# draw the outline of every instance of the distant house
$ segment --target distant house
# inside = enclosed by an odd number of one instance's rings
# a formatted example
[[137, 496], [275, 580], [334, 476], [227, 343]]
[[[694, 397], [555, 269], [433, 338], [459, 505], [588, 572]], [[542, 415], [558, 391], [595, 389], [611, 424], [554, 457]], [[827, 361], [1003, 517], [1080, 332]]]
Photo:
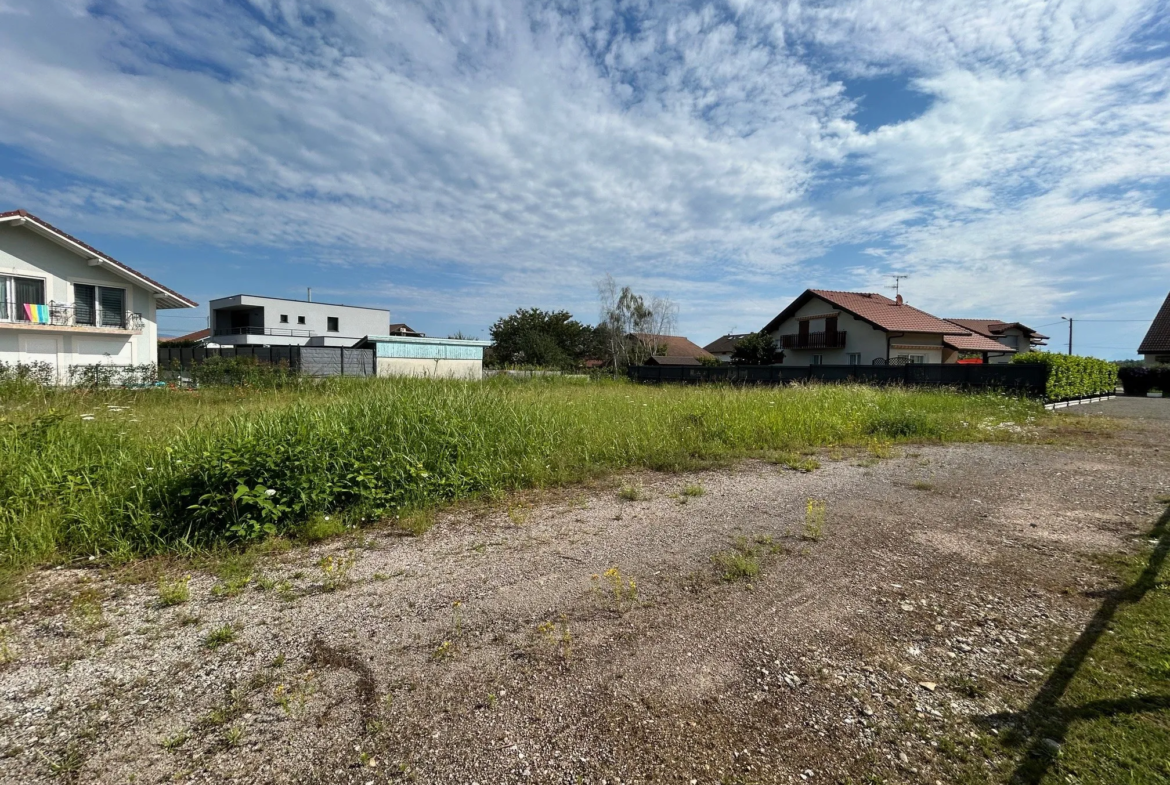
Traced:
[[209, 347], [211, 336], [211, 330], [206, 328], [183, 335], [171, 337], [160, 337], [157, 342], [163, 346], [176, 346], [180, 347], [193, 346], [200, 346]]
[[1170, 295], [1168, 295], [1160, 310], [1154, 319], [1138, 350], [1147, 364], [1163, 364], [1170, 363]]
[[101, 364], [130, 365], [149, 363], [156, 359], [158, 310], [196, 307], [196, 303], [24, 210], [0, 213], [0, 362], [11, 364], [44, 364], [58, 381], [69, 381], [70, 366]]
[[646, 349], [648, 354], [658, 360], [665, 358], [691, 358], [695, 360], [695, 364], [702, 364], [703, 360], [710, 361], [715, 359], [714, 355], [704, 349], [683, 336], [659, 335], [644, 333], [633, 333], [626, 337], [640, 343]]
[[704, 364], [697, 358], [690, 356], [651, 356], [644, 361], [646, 365], [679, 367], [680, 366], [700, 366]]
[[848, 292], [810, 289], [801, 294], [762, 330], [774, 337], [777, 347], [784, 351], [784, 364], [801, 366], [823, 364], [866, 365], [896, 363], [937, 363], [958, 361], [959, 353], [945, 342], [954, 337], [974, 338], [971, 331], [906, 304], [900, 295], [895, 300], [876, 293]]
[[[389, 324], [389, 310], [382, 309], [242, 294], [214, 299], [209, 302], [211, 338], [215, 344], [226, 347], [241, 346], [328, 346], [353, 347], [368, 335], [385, 335]], [[399, 332], [395, 334], [413, 336], [415, 331]]]
[[425, 337], [424, 333], [419, 332], [414, 330], [404, 323], [393, 323], [389, 325], [389, 334], [394, 335], [410, 337]]
[[[946, 319], [950, 322], [970, 331], [973, 335], [969, 338], [956, 337], [948, 341], [949, 348], [964, 353], [980, 353], [984, 362], [995, 363], [1003, 363], [1010, 362], [1012, 355], [1018, 352], [1023, 353], [1044, 345], [1048, 337], [1020, 323], [985, 319]], [[999, 346], [989, 345], [988, 340]], [[1010, 350], [1005, 352], [1004, 347]]]
[[742, 334], [726, 334], [702, 348], [722, 362], [730, 362], [736, 345], [740, 340], [751, 333], [746, 333]]

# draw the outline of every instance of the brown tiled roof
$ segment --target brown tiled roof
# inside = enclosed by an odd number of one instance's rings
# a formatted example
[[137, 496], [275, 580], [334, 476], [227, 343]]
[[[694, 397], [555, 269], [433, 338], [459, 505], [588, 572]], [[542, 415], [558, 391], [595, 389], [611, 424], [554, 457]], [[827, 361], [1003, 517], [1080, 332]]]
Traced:
[[389, 334], [394, 335], [404, 335], [410, 337], [426, 337], [421, 333], [414, 330], [404, 323], [393, 323], [388, 326]]
[[679, 356], [701, 358], [713, 358], [711, 353], [682, 336], [656, 335], [641, 333], [636, 333], [632, 335], [644, 344], [663, 348], [662, 355], [675, 357]]
[[210, 329], [203, 329], [182, 336], [165, 338], [161, 337], [157, 340], [161, 343], [183, 341], [196, 341], [205, 339], [210, 337], [211, 333]]
[[170, 295], [183, 307], [197, 307], [197, 303], [139, 272], [103, 253], [23, 209], [0, 213], [0, 220], [18, 217], [37, 224], [46, 230], [79, 246], [90, 252], [95, 256], [131, 275], [147, 282], [162, 291]]
[[976, 332], [965, 336], [946, 336], [943, 340], [944, 345], [960, 351], [984, 352], [1013, 353], [1017, 351], [993, 339], [980, 334]]
[[1168, 295], [1160, 310], [1154, 319], [1138, 350], [1139, 354], [1170, 352], [1170, 295]]
[[989, 319], [947, 319], [947, 320], [964, 328], [988, 337], [993, 337], [1004, 334], [1005, 330], [1014, 327], [1019, 329], [1032, 340], [1039, 341], [1049, 338], [1020, 323], [1010, 323], [999, 320]]
[[732, 353], [738, 341], [750, 333], [742, 334], [729, 334], [722, 336], [704, 347], [704, 350], [711, 353]]
[[968, 335], [969, 330], [920, 310], [904, 303], [900, 304], [893, 300], [880, 294], [808, 289], [763, 329], [768, 332], [773, 331], [807, 301], [813, 297], [817, 297], [884, 331], [953, 335]]

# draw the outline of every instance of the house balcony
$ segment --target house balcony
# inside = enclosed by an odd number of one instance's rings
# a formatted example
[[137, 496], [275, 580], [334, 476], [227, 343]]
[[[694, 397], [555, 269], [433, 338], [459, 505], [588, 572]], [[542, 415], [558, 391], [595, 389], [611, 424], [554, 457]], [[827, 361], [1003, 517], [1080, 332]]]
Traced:
[[55, 303], [39, 304], [15, 303], [0, 301], [0, 329], [31, 330], [47, 332], [73, 332], [113, 334], [140, 334], [146, 325], [141, 313], [103, 310], [95, 309], [92, 305]]
[[214, 329], [212, 340], [219, 345], [228, 346], [261, 345], [306, 345], [316, 332], [305, 329], [277, 328], [269, 328], [257, 326], [243, 326], [241, 327], [222, 327]]
[[834, 331], [832, 332], [812, 332], [804, 334], [789, 334], [780, 336], [781, 348], [787, 350], [796, 350], [843, 349], [846, 344], [846, 331]]

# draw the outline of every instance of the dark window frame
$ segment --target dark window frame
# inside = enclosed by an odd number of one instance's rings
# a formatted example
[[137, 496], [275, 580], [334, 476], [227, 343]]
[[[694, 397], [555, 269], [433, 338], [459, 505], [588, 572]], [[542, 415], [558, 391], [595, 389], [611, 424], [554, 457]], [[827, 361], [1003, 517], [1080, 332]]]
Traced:
[[326, 319], [326, 332], [339, 332], [339, 317], [333, 316], [328, 316]]

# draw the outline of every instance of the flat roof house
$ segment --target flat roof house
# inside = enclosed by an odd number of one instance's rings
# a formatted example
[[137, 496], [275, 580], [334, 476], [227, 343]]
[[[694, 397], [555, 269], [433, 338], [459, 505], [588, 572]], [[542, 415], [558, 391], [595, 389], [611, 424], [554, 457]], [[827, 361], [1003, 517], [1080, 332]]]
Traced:
[[971, 331], [906, 304], [900, 295], [895, 300], [876, 293], [848, 292], [810, 289], [801, 294], [763, 329], [783, 352], [783, 364], [800, 366], [824, 364], [867, 365], [894, 363], [937, 363], [957, 361], [959, 353], [954, 346], [956, 337], [975, 341], [986, 348], [1005, 349], [1002, 345], [974, 335]]
[[1142, 355], [1147, 364], [1165, 364], [1170, 363], [1170, 295], [1168, 295], [1160, 310], [1154, 319], [1138, 349], [1138, 353]]
[[382, 309], [242, 294], [213, 299], [209, 304], [209, 323], [212, 331], [211, 342], [222, 347], [249, 346], [329, 346], [352, 347], [369, 335], [382, 335], [388, 331], [390, 314], [388, 310]]
[[155, 362], [157, 334], [156, 312], [161, 309], [194, 308], [198, 304], [24, 210], [0, 213], [0, 362], [15, 364], [47, 363], [58, 382], [68, 381], [70, 366], [102, 364], [133, 365]]

